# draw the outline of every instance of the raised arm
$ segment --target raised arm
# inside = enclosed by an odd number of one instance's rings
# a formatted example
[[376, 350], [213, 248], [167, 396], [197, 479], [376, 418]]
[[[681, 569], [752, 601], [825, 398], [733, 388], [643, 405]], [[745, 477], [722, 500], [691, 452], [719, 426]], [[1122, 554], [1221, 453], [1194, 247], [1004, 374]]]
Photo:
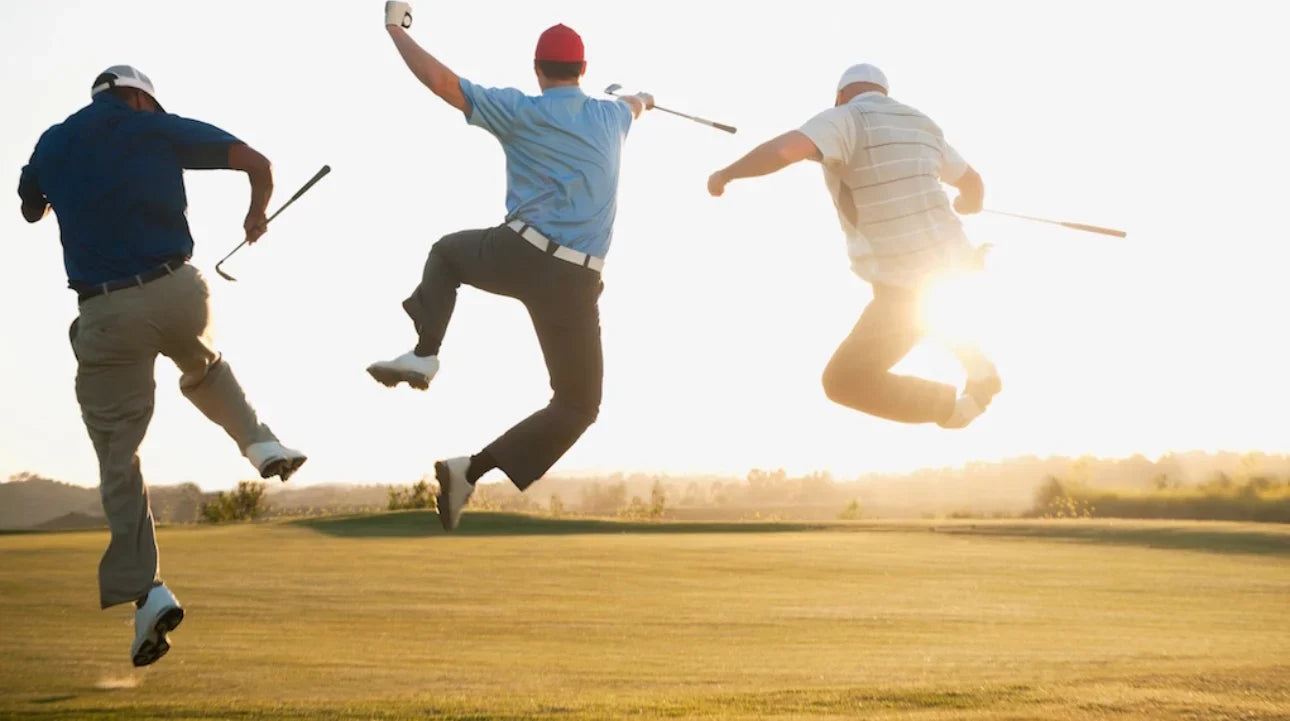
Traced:
[[819, 149], [812, 140], [800, 131], [794, 130], [785, 133], [760, 145], [727, 167], [712, 174], [708, 182], [708, 189], [713, 196], [718, 197], [724, 193], [725, 186], [732, 180], [768, 175], [800, 161], [808, 159], [820, 160], [822, 155]]
[[461, 90], [459, 77], [450, 69], [418, 45], [404, 29], [411, 26], [411, 7], [407, 2], [386, 2], [386, 29], [405, 63], [417, 79], [447, 103], [469, 116], [472, 108]]

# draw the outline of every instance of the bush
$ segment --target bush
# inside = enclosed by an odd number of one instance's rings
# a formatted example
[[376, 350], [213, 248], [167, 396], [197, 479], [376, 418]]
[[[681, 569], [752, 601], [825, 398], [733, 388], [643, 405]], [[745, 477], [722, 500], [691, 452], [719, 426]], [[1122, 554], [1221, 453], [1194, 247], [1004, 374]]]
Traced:
[[1110, 518], [1290, 522], [1290, 482], [1261, 477], [1238, 481], [1221, 474], [1213, 481], [1198, 486], [1182, 487], [1159, 478], [1148, 491], [1138, 492], [1095, 490], [1079, 484], [1067, 484], [1050, 476], [1038, 491], [1031, 515], [1044, 518], [1094, 517]]
[[566, 514], [565, 506], [559, 495], [553, 494], [549, 500], [549, 512], [552, 517], [560, 517]]
[[1057, 478], [1049, 476], [1036, 492], [1035, 504], [1030, 514], [1040, 518], [1052, 519], [1057, 518], [1093, 518], [1095, 508], [1091, 503], [1075, 495]]
[[840, 520], [860, 520], [862, 517], [862, 507], [858, 499], [854, 499], [836, 516]]
[[664, 515], [666, 503], [666, 494], [660, 481], [656, 479], [651, 490], [651, 497], [648, 512], [649, 519], [660, 519]]
[[222, 523], [236, 521], [254, 520], [263, 515], [267, 509], [266, 494], [266, 484], [259, 481], [240, 481], [236, 489], [230, 492], [219, 492], [215, 498], [201, 504], [201, 516], [203, 521], [210, 523]]
[[437, 509], [437, 496], [432, 491], [426, 477], [424, 477], [409, 488], [403, 487], [391, 487], [388, 491], [388, 498], [387, 509], [392, 510]]

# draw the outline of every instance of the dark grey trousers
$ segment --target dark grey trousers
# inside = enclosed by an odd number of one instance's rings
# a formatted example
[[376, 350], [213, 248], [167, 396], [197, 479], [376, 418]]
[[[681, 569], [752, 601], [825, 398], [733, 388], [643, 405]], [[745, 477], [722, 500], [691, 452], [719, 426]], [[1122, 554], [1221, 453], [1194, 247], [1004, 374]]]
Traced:
[[515, 298], [527, 306], [547, 365], [553, 395], [549, 404], [512, 427], [485, 448], [518, 489], [526, 489], [558, 461], [597, 418], [602, 395], [603, 367], [598, 301], [603, 286], [599, 273], [564, 261], [541, 251], [504, 225], [493, 228], [463, 231], [446, 236], [434, 244], [425, 265], [421, 283], [403, 305], [419, 335], [418, 355], [437, 355], [454, 309], [458, 287], [463, 283], [494, 294]]

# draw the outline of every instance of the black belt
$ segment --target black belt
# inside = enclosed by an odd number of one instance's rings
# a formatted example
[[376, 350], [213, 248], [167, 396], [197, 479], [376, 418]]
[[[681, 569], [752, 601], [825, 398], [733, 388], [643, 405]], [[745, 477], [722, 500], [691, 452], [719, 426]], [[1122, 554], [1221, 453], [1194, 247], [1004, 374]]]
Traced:
[[152, 269], [131, 277], [98, 284], [85, 288], [78, 289], [78, 302], [83, 302], [94, 297], [111, 292], [134, 287], [140, 287], [145, 284], [171, 274], [186, 263], [188, 259], [181, 257], [175, 257]]

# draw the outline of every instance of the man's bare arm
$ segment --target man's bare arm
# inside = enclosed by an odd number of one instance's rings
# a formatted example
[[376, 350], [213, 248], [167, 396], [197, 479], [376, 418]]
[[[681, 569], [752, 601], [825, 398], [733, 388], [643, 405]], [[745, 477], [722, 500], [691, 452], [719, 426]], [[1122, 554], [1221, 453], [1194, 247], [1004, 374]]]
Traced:
[[468, 115], [471, 113], [471, 107], [461, 90], [459, 77], [450, 69], [418, 45], [401, 26], [387, 24], [386, 29], [407, 66], [417, 78], [422, 83], [447, 103]]
[[966, 215], [979, 213], [983, 208], [985, 190], [982, 178], [970, 165], [961, 177], [950, 184], [960, 191], [953, 203], [953, 207], [958, 213]]
[[266, 211], [274, 188], [271, 162], [264, 156], [244, 143], [234, 143], [228, 149], [228, 168], [247, 173], [251, 186], [251, 197], [248, 212], [244, 221], [244, 227], [247, 242], [253, 243], [267, 231]]
[[785, 133], [760, 145], [729, 166], [713, 174], [709, 180], [709, 192], [716, 197], [722, 195], [726, 184], [733, 180], [768, 175], [800, 161], [810, 159], [818, 161], [822, 159], [822, 154], [815, 144], [802, 132], [794, 130]]
[[635, 119], [639, 118], [642, 112], [654, 108], [654, 99], [651, 94], [642, 92], [632, 95], [628, 95], [618, 96], [620, 100], [628, 104], [632, 111], [633, 117]]

